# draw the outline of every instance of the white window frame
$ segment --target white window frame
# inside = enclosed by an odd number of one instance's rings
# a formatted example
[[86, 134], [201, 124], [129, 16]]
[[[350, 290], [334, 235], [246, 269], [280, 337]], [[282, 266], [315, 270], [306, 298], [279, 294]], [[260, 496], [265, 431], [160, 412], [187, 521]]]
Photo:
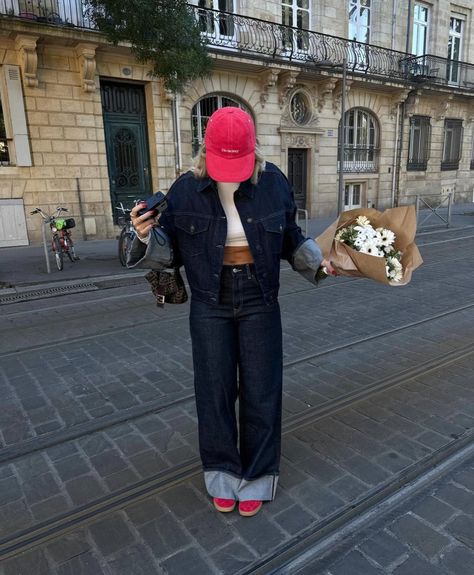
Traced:
[[[348, 23], [348, 39], [356, 43], [351, 44], [348, 56], [348, 62], [349, 66], [355, 69], [365, 70], [369, 63], [369, 58], [366, 46], [363, 44], [369, 44], [371, 39], [372, 9], [371, 0], [349, 0]], [[367, 10], [368, 16], [368, 25], [361, 25], [362, 16], [361, 15], [363, 10]], [[351, 34], [351, 26], [355, 26], [355, 34]], [[364, 37], [361, 34], [361, 30], [365, 30]]]
[[[344, 188], [344, 211], [351, 210], [351, 209], [360, 208], [362, 204], [362, 193], [363, 187], [362, 183], [358, 182], [346, 182]], [[354, 202], [355, 194], [359, 195], [358, 196], [359, 202]]]
[[[211, 38], [229, 42], [235, 39], [236, 33], [234, 22], [231, 20], [232, 34], [225, 34], [221, 32], [221, 23], [225, 22], [226, 16], [218, 14], [213, 15], [210, 13], [208, 21], [208, 26], [207, 30], [201, 30], [201, 34], [205, 37], [207, 36]], [[236, 0], [197, 0], [196, 5], [201, 8], [206, 8], [210, 10], [214, 10], [217, 12], [228, 12], [234, 14], [236, 13]], [[222, 10], [222, 1], [226, 4], [231, 4], [231, 9]], [[198, 22], [201, 22], [200, 16], [198, 11]]]
[[[412, 46], [412, 54], [416, 56], [422, 56], [429, 53], [430, 30], [431, 24], [431, 6], [421, 2], [417, 2], [414, 4], [413, 17]], [[417, 7], [421, 8], [426, 10], [427, 17], [426, 21], [416, 18]], [[423, 47], [420, 51], [420, 34], [422, 31], [424, 35]]]
[[[466, 18], [464, 15], [456, 13], [450, 13], [450, 19], [448, 41], [448, 61], [453, 62], [462, 61], [463, 45]], [[459, 64], [448, 64], [448, 83], [452, 85], [459, 85], [461, 80], [460, 75], [460, 68]], [[456, 40], [459, 40], [459, 57], [456, 61], [452, 57], [454, 52], [454, 48]], [[453, 20], [461, 21], [461, 32], [454, 32], [452, 24]]]
[[[371, 31], [372, 7], [371, 0], [349, 0], [348, 29], [348, 38], [357, 42], [370, 43]], [[368, 10], [368, 25], [366, 26], [361, 24], [361, 15], [363, 10]], [[362, 39], [359, 32], [363, 29], [367, 31], [367, 35]], [[356, 31], [355, 38], [351, 33], [351, 25], [355, 26]]]
[[[298, 0], [281, 0], [281, 6], [282, 24], [291, 26], [293, 28], [301, 30], [309, 30], [311, 27], [311, 0], [308, 0], [308, 9], [298, 6]], [[286, 52], [307, 52], [309, 48], [307, 34], [303, 33], [294, 32], [290, 35], [283, 35], [283, 42]], [[288, 24], [283, 21], [283, 11], [285, 7], [291, 10], [291, 22]], [[300, 13], [306, 15], [308, 24], [306, 28], [298, 25], [298, 21]]]

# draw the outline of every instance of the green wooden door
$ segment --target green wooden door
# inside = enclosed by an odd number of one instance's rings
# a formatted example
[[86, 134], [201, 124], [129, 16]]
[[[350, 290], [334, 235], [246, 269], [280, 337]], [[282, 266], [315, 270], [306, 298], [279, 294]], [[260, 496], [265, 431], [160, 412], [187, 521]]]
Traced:
[[143, 199], [151, 194], [150, 168], [144, 91], [143, 86], [137, 85], [102, 81], [101, 86], [101, 92], [111, 200], [114, 222], [119, 214], [115, 208], [121, 201], [125, 207], [133, 207], [135, 199]]

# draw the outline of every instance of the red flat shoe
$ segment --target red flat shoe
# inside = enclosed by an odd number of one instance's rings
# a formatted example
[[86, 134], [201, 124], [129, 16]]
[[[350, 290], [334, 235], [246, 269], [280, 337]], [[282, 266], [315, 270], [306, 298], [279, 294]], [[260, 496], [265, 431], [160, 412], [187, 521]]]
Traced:
[[257, 514], [260, 510], [262, 506], [262, 501], [256, 500], [250, 500], [246, 501], [239, 501], [239, 512], [241, 516], [252, 516]]
[[233, 511], [237, 502], [233, 499], [215, 498], [213, 498], [213, 503], [215, 508], [219, 511], [224, 513]]

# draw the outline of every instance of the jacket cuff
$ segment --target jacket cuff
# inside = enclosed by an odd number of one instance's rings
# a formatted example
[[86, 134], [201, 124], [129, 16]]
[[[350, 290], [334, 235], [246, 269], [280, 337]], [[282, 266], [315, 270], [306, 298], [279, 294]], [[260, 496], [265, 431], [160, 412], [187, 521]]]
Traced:
[[316, 279], [316, 275], [321, 265], [323, 258], [321, 251], [317, 243], [312, 238], [308, 238], [293, 252], [292, 262], [291, 262], [293, 269], [299, 273], [307, 280], [316, 285], [318, 284], [318, 280]]
[[160, 270], [170, 266], [173, 260], [173, 252], [170, 241], [165, 231], [161, 228], [153, 228], [150, 232], [148, 244], [146, 244], [137, 237], [134, 238], [127, 260], [127, 268], [140, 268]]

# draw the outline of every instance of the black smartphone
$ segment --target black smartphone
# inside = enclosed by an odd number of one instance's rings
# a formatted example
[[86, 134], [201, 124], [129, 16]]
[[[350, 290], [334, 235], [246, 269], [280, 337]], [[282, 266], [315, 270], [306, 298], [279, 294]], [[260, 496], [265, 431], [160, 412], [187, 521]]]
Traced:
[[141, 216], [149, 211], [153, 211], [153, 216], [162, 213], [167, 207], [168, 202], [165, 195], [160, 191], [159, 191], [145, 201], [147, 206], [138, 211], [137, 215]]

